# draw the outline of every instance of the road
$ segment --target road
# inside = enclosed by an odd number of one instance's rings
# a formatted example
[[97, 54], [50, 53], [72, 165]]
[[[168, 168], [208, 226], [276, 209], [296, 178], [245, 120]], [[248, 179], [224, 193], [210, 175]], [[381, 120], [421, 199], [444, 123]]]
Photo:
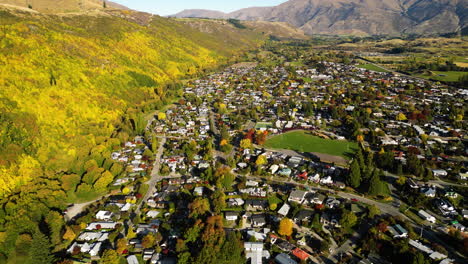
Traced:
[[66, 221], [70, 221], [71, 220], [75, 217], [80, 214], [84, 211], [86, 207], [106, 197], [110, 196], [110, 194], [103, 196], [95, 199], [91, 201], [77, 204], [75, 204], [67, 209], [66, 214], [65, 212], [64, 218]]
[[164, 146], [166, 141], [166, 137], [157, 137], [160, 139], [159, 142], [159, 146], [156, 155], [152, 172], [151, 171], [151, 176], [150, 180], [145, 183], [149, 185], [149, 187], [147, 192], [145, 195], [142, 200], [138, 205], [135, 211], [136, 215], [140, 214], [142, 204], [147, 201], [149, 197], [153, 195], [157, 182], [161, 181], [164, 178], [160, 175], [161, 159], [164, 150]]
[[[432, 180], [427, 182], [427, 184], [434, 185], [446, 186], [459, 187], [464, 187], [464, 188], [468, 187], [467, 185], [460, 184], [443, 181], [439, 179], [440, 180]], [[400, 176], [394, 174], [386, 171], [384, 171], [384, 173], [387, 178], [396, 179], [400, 178]]]

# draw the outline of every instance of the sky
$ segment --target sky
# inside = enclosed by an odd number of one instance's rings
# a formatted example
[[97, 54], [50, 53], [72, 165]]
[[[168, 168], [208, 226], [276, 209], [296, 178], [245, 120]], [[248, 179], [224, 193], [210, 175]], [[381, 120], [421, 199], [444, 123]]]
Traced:
[[175, 14], [186, 9], [206, 9], [227, 12], [231, 12], [243, 8], [257, 6], [274, 6], [287, 1], [285, 0], [110, 0], [136, 10], [152, 13], [164, 16]]

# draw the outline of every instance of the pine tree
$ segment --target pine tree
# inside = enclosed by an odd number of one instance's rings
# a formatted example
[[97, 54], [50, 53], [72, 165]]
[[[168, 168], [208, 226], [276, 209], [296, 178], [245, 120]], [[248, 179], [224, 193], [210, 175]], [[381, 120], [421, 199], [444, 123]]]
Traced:
[[381, 180], [381, 170], [377, 169], [375, 169], [373, 173], [372, 177], [370, 181], [368, 193], [369, 195], [380, 196], [386, 196], [390, 193], [389, 188], [387, 183]]
[[49, 239], [43, 233], [38, 230], [33, 235], [33, 237], [29, 254], [29, 263], [32, 264], [49, 264], [53, 263], [54, 260], [52, 255], [51, 254], [51, 244]]
[[358, 188], [360, 186], [361, 180], [361, 171], [359, 163], [357, 159], [354, 159], [351, 164], [351, 170], [349, 175], [347, 179], [347, 184], [354, 188]]

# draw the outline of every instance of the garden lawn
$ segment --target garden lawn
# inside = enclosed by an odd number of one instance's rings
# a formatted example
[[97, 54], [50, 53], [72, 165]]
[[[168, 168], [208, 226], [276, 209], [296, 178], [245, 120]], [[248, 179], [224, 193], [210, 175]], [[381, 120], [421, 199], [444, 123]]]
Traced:
[[348, 158], [347, 153], [352, 153], [358, 147], [356, 143], [347, 141], [323, 139], [319, 137], [311, 135], [305, 131], [294, 131], [272, 137], [268, 139], [264, 146], [267, 148], [282, 149], [286, 149], [293, 150], [301, 152], [314, 152], [327, 154], [335, 156], [340, 156], [344, 158]]
[[357, 65], [356, 67], [365, 69], [377, 72], [388, 72], [388, 71], [373, 64], [359, 64], [361, 65]]

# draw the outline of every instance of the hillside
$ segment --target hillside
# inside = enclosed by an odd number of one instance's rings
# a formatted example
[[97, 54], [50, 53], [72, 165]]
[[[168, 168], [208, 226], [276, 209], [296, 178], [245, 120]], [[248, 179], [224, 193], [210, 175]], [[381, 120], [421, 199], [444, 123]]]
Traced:
[[[457, 32], [468, 26], [468, 0], [423, 0], [417, 1], [409, 0], [295, 0], [291, 0], [275, 7], [256, 7], [243, 9], [227, 14], [223, 14], [222, 18], [233, 18], [243, 20], [257, 20], [286, 22], [303, 30], [308, 34], [390, 34], [394, 35], [415, 33], [420, 34], [435, 34]], [[208, 12], [204, 10], [187, 10], [174, 16], [179, 17], [184, 17], [188, 15], [192, 17], [207, 16]], [[218, 12], [216, 18], [222, 16]]]
[[44, 13], [72, 12], [77, 12], [96, 9], [104, 9], [104, 1], [106, 8], [111, 8], [120, 9], [129, 9], [125, 7], [116, 3], [110, 1], [98, 0], [0, 0], [0, 4], [7, 4], [30, 9]]
[[187, 75], [193, 75], [224, 63], [227, 57], [246, 49], [256, 47], [265, 36], [250, 30], [246, 35], [243, 30], [231, 27], [227, 30], [222, 28], [213, 33], [201, 32], [175, 20], [131, 11], [113, 11], [91, 16], [81, 15], [55, 16], [28, 11], [0, 9], [1, 36], [0, 77], [0, 110], [0, 197], [12, 192], [22, 185], [47, 173], [49, 177], [81, 171], [81, 167], [91, 149], [104, 142], [117, 128], [127, 134], [131, 134], [132, 129], [144, 109], [152, 109], [168, 100], [176, 91], [164, 90], [165, 85]]
[[242, 21], [240, 24], [243, 29], [239, 30], [238, 26], [235, 25], [226, 20], [218, 19], [208, 19], [188, 18], [183, 19], [179, 19], [179, 21], [195, 29], [206, 33], [218, 35], [219, 34], [224, 34], [221, 32], [228, 30], [230, 31], [229, 37], [237, 38], [237, 35], [256, 34], [260, 34], [268, 36], [272, 36], [285, 39], [304, 39], [308, 38], [303, 31], [291, 26], [286, 23], [280, 22], [254, 21]]

